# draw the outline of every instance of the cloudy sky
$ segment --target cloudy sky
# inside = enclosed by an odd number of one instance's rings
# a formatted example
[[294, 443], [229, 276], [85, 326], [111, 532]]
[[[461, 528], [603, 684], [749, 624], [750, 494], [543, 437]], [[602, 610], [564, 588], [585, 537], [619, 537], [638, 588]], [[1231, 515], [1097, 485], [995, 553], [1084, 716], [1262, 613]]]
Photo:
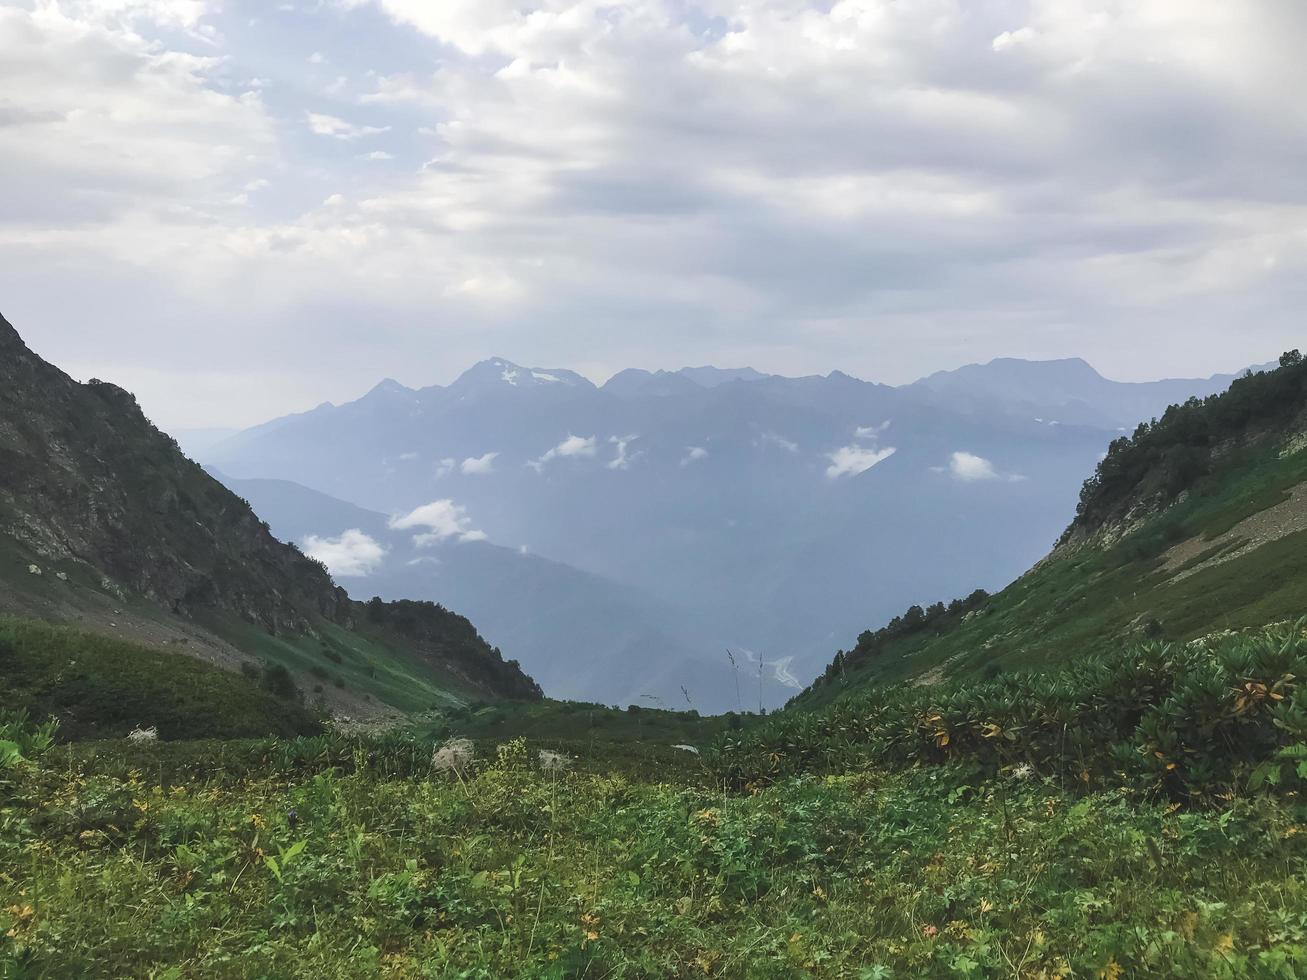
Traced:
[[76, 375], [109, 377], [137, 391], [150, 414], [168, 427], [244, 424], [323, 401], [353, 398], [387, 375], [414, 386], [446, 381], [492, 353], [532, 365], [572, 367], [600, 381], [622, 366], [667, 367], [709, 362], [794, 374], [834, 369], [892, 383], [993, 355], [1084, 356], [1110, 376], [1132, 379], [1236, 369], [1302, 343], [1307, 255], [1307, 3], [1291, 0], [299, 0], [0, 0], [0, 309], [37, 350]]

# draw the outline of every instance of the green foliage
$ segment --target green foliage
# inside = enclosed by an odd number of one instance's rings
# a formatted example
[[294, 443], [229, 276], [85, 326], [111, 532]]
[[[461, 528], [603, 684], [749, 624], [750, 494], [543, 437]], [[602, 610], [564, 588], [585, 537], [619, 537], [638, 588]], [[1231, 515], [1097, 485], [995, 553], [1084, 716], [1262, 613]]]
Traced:
[[254, 686], [248, 679], [179, 654], [164, 653], [69, 629], [0, 617], [0, 702], [36, 717], [56, 717], [68, 738], [120, 738], [138, 726], [156, 726], [163, 739], [292, 735], [321, 730], [315, 717], [295, 703], [287, 703]]
[[[112, 771], [101, 756], [47, 755], [5, 793], [0, 821], [0, 975], [103, 977], [667, 977], [1298, 976], [1307, 968], [1307, 836], [1297, 832], [1307, 814], [1294, 796], [1256, 795], [1211, 812], [1142, 801], [1111, 787], [1084, 793], [1040, 777], [982, 779], [968, 766], [782, 780], [755, 794], [737, 795], [681, 782], [643, 782], [612, 774], [541, 770], [529, 741], [477, 752], [483, 761], [472, 774], [392, 771], [407, 738], [354, 741], [361, 766], [282, 770], [281, 763], [347, 742], [335, 737], [266, 746], [270, 760], [242, 776], [231, 773], [222, 742], [190, 747], [194, 771], [157, 777], [184, 744], [136, 746], [139, 758]], [[390, 761], [369, 766], [372, 751]]]
[[[49, 745], [0, 781], [0, 870], [0, 976], [569, 977], [1300, 976], [1307, 968], [1307, 812], [1297, 786], [1307, 775], [1307, 704], [1297, 682], [1307, 664], [1303, 623], [1185, 645], [1155, 643], [1046, 675], [1006, 671], [989, 683], [875, 691], [819, 711], [788, 711], [732, 729], [729, 720], [551, 702], [523, 706], [515, 724], [504, 705], [461, 708], [423, 732], [227, 741]], [[507, 737], [476, 740], [458, 769], [439, 768], [432, 754], [445, 737], [477, 730]], [[647, 737], [653, 729], [670, 739], [718, 733], [722, 743], [708, 761]], [[0, 741], [35, 731], [25, 718], [0, 718]]]
[[263, 689], [283, 700], [294, 700], [302, 697], [288, 669], [283, 664], [266, 664], [262, 672], [261, 682]]
[[1020, 765], [1038, 773], [1095, 785], [1119, 782], [1181, 800], [1210, 800], [1227, 797], [1294, 744], [1307, 740], [1307, 690], [1301, 691], [1296, 678], [1307, 676], [1307, 620], [1246, 635], [1224, 635], [1188, 645], [1151, 643], [1110, 656], [1087, 657], [1060, 671], [1009, 673], [988, 681], [870, 690], [819, 713], [784, 712], [742, 736], [723, 739], [710, 760], [720, 777], [735, 786], [757, 786], [796, 774], [840, 772], [872, 765], [893, 767], [959, 761], [979, 763], [989, 771]]
[[54, 745], [59, 726], [58, 720], [52, 717], [43, 723], [32, 723], [27, 710], [6, 708], [0, 710], [0, 742], [9, 747], [7, 755], [11, 765], [19, 761], [39, 759]]

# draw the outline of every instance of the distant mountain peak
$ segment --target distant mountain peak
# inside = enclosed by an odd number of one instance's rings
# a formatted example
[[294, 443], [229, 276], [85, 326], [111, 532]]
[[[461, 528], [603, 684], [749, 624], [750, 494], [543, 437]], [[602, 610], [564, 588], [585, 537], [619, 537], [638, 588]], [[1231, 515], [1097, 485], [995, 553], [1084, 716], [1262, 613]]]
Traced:
[[489, 387], [504, 385], [519, 388], [546, 386], [579, 387], [593, 387], [592, 383], [582, 376], [570, 370], [553, 368], [549, 369], [523, 367], [502, 357], [494, 357], [477, 363], [462, 374], [456, 381], [453, 387], [485, 389]]
[[369, 397], [391, 395], [411, 395], [415, 392], [392, 378], [386, 378], [371, 389], [365, 397]]
[[709, 365], [695, 367], [684, 367], [675, 373], [690, 380], [703, 387], [710, 388], [734, 381], [754, 381], [766, 379], [771, 376], [757, 371], [751, 367], [731, 368], [724, 369]]
[[1083, 358], [1075, 357], [1055, 359], [1030, 359], [1014, 357], [996, 357], [987, 362], [968, 364], [955, 369], [937, 371], [923, 379], [920, 383], [929, 383], [971, 376], [1009, 377], [1090, 380], [1104, 380], [1101, 374]]
[[629, 368], [615, 374], [602, 386], [604, 391], [623, 397], [628, 396], [657, 396], [664, 397], [695, 392], [703, 387], [681, 373], [662, 370], [656, 372], [635, 368]]

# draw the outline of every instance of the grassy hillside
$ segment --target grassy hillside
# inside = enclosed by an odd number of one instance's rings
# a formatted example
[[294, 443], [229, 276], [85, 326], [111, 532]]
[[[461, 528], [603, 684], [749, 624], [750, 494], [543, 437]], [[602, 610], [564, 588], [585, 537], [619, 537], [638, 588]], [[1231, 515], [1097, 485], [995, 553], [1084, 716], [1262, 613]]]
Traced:
[[264, 689], [258, 681], [193, 660], [69, 629], [0, 617], [0, 702], [5, 709], [25, 711], [35, 718], [57, 717], [65, 737], [81, 739], [121, 738], [137, 727], [155, 727], [162, 739], [241, 738], [274, 735], [288, 737], [321, 731], [319, 719], [291, 693], [281, 698]]
[[[794, 700], [797, 707], [816, 708], [868, 686], [988, 677], [1020, 668], [1047, 669], [1141, 639], [1189, 640], [1219, 630], [1249, 628], [1307, 613], [1307, 455], [1302, 412], [1307, 400], [1307, 369], [1294, 360], [1288, 367], [1242, 379], [1228, 394], [1188, 406], [1116, 445], [1087, 487], [1081, 513], [1051, 556], [997, 595], [968, 603], [962, 614], [943, 614], [874, 643], [864, 642], [837, 656], [823, 678]], [[1178, 491], [1171, 479], [1180, 458], [1189, 469], [1189, 486]], [[1158, 472], [1120, 461], [1137, 457], [1154, 460]], [[1206, 422], [1209, 413], [1219, 413], [1220, 424]]]

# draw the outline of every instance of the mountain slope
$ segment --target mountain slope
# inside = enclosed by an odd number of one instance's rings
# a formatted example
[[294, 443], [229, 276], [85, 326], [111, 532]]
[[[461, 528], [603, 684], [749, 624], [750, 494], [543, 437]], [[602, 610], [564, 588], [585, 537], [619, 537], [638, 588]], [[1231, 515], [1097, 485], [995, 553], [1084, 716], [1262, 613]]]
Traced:
[[1055, 664], [1148, 638], [1188, 640], [1217, 631], [1260, 626], [1307, 613], [1307, 366], [1292, 352], [1278, 369], [1238, 378], [1228, 392], [1168, 409], [1157, 422], [1140, 426], [1132, 437], [1118, 439], [1084, 486], [1078, 514], [1050, 555], [1003, 591], [960, 614], [944, 609], [922, 617], [920, 609], [880, 636], [867, 632], [847, 654], [839, 655], [799, 703], [813, 706], [870, 683], [926, 682]]
[[[557, 562], [478, 540], [415, 541], [414, 531], [392, 529], [389, 518], [285, 480], [240, 480], [214, 473], [229, 489], [248, 500], [279, 538], [313, 549], [341, 540], [348, 531], [360, 531], [385, 549], [366, 573], [340, 579], [353, 595], [426, 598], [467, 612], [490, 642], [514, 653], [551, 696], [587, 701], [684, 704], [683, 685], [701, 710], [727, 710], [738, 706], [732, 701], [709, 700], [709, 692], [725, 687], [727, 664], [717, 644], [718, 662], [709, 661], [681, 632], [687, 628], [685, 611], [669, 607], [640, 592]], [[628, 665], [618, 678], [609, 673], [613, 662]]]
[[194, 654], [230, 667], [249, 656], [278, 661], [306, 674], [325, 659], [342, 667], [349, 659], [359, 693], [410, 708], [464, 695], [538, 697], [536, 685], [482, 640], [468, 621], [432, 604], [361, 605], [349, 599], [320, 565], [275, 539], [248, 506], [180, 453], [174, 441], [148, 423], [130, 394], [104, 381], [79, 384], [29, 351], [12, 326], [0, 317], [0, 586], [0, 611], [84, 625]]
[[123, 738], [137, 728], [154, 729], [160, 739], [287, 737], [321, 732], [321, 722], [309, 708], [270, 689], [271, 685], [189, 658], [75, 630], [0, 616], [0, 702], [7, 711], [25, 711], [32, 719], [58, 718], [61, 734], [72, 739]]

